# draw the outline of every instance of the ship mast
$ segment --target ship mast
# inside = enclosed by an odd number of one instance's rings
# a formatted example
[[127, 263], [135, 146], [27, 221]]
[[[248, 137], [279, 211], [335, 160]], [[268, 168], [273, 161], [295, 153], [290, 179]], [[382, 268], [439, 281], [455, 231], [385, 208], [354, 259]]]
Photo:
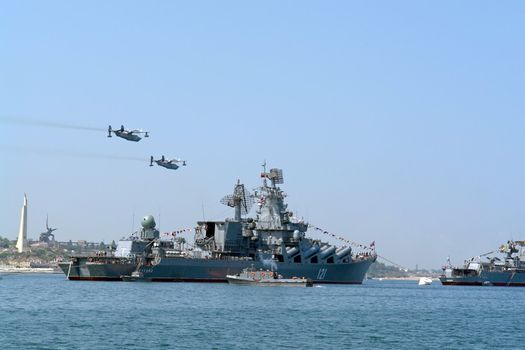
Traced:
[[262, 171], [261, 176], [263, 179], [263, 187], [267, 187], [266, 174], [266, 159], [262, 165], [263, 169], [263, 173]]

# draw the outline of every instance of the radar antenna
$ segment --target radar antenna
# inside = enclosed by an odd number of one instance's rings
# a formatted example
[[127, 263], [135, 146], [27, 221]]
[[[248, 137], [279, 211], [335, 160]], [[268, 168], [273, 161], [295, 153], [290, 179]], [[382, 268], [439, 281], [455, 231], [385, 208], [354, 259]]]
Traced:
[[244, 184], [240, 184], [239, 179], [234, 188], [233, 194], [227, 195], [223, 197], [220, 201], [221, 203], [230, 207], [235, 208], [235, 220], [240, 221], [242, 215], [248, 214], [250, 210], [254, 203], [254, 199], [251, 193], [245, 189]]
[[269, 173], [266, 173], [265, 176], [267, 178], [271, 181], [273, 187], [275, 187], [276, 184], [283, 184], [284, 182], [283, 174], [282, 169], [272, 168]]

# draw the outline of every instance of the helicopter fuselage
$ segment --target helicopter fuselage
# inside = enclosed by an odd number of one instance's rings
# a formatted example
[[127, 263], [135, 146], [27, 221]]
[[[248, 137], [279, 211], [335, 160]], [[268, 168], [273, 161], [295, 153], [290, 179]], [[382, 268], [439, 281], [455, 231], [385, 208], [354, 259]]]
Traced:
[[130, 132], [126, 131], [115, 130], [114, 132], [116, 136], [123, 138], [129, 141], [137, 142], [141, 140], [142, 139], [141, 137]]
[[179, 165], [175, 164], [177, 163], [172, 163], [159, 161], [155, 161], [158, 165], [166, 168], [169, 169], [175, 170], [179, 168]]

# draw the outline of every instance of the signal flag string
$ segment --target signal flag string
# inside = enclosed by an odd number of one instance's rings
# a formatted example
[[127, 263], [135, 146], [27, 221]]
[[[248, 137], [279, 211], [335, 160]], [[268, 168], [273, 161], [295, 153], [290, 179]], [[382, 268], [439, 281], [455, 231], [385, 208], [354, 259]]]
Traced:
[[186, 232], [190, 232], [194, 229], [190, 228], [183, 228], [185, 229], [176, 230], [172, 232], [166, 232], [162, 234], [168, 236], [172, 236], [174, 237], [178, 234], [184, 233]]
[[376, 253], [375, 248], [375, 241], [374, 241], [368, 246], [363, 245], [349, 240], [343, 237], [329, 232], [321, 228], [317, 227], [313, 225], [309, 225], [309, 227], [313, 228], [313, 229], [326, 235], [330, 236], [346, 243], [364, 249], [373, 251], [377, 256], [377, 257], [382, 259], [387, 262], [402, 269], [406, 271], [408, 271], [408, 269], [401, 265], [392, 261], [393, 260], [387, 259], [387, 258]]
[[375, 241], [374, 241], [368, 246], [363, 245], [356, 242], [351, 241], [347, 239], [342, 236], [331, 233], [326, 230], [323, 229], [313, 225], [308, 226], [319, 232], [337, 239], [346, 243], [363, 249], [375, 251]]

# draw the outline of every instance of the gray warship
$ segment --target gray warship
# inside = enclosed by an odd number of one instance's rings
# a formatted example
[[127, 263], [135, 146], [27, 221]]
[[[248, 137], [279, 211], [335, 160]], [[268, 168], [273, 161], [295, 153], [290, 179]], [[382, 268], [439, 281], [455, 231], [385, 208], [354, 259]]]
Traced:
[[[501, 245], [498, 251], [494, 251], [466, 260], [462, 266], [456, 267], [452, 267], [449, 262], [443, 269], [443, 273], [440, 277], [440, 281], [444, 285], [483, 286], [525, 286], [525, 241], [514, 241], [510, 240], [505, 244]], [[498, 252], [502, 254], [501, 258], [493, 254]]]
[[[376, 259], [375, 251], [355, 253], [349, 245], [338, 247], [306, 236], [308, 224], [294, 217], [284, 200], [286, 195], [277, 185], [283, 183], [282, 169], [265, 170], [261, 173], [262, 183], [252, 195], [238, 180], [232, 194], [224, 197], [220, 202], [234, 209], [234, 218], [221, 221], [198, 221], [194, 231], [194, 244], [189, 248], [181, 237], [165, 240], [161, 239], [153, 217], [148, 215], [142, 219], [140, 233], [119, 241], [115, 250], [88, 255], [78, 255], [58, 264], [69, 280], [179, 282], [227, 282], [226, 275], [236, 274], [251, 266], [257, 269], [270, 269], [277, 272], [284, 278], [300, 277], [309, 279], [316, 283], [361, 284], [370, 266]], [[256, 217], [245, 218], [253, 204], [257, 206]]]

